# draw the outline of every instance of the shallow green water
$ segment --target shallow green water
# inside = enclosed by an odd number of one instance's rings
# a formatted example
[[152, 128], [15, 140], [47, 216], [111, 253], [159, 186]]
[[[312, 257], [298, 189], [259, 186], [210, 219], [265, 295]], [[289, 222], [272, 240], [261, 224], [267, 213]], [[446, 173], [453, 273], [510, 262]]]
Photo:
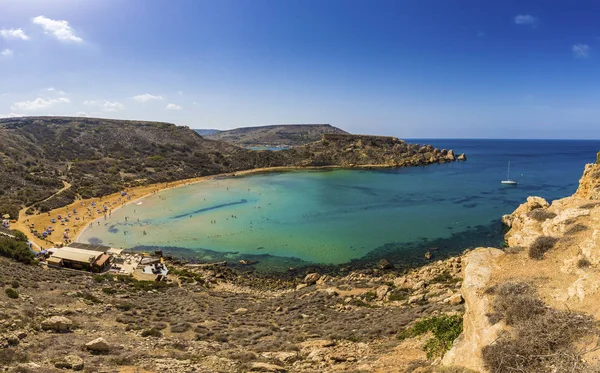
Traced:
[[[574, 192], [585, 163], [595, 159], [596, 142], [564, 142], [471, 140], [461, 142], [453, 139], [450, 145], [469, 154], [469, 161], [418, 168], [372, 171], [312, 171], [277, 173], [214, 180], [165, 191], [144, 199], [141, 205], [132, 204], [113, 213], [109, 219], [85, 231], [79, 241], [108, 244], [115, 247], [157, 249], [194, 256], [205, 260], [242, 259], [259, 259], [258, 267], [264, 269], [295, 267], [308, 263], [333, 264], [362, 262], [371, 265], [380, 258], [385, 258], [397, 265], [415, 259], [422, 260], [425, 252], [434, 248], [435, 258], [475, 246], [500, 245], [502, 241], [500, 216], [511, 212], [530, 195], [539, 195], [551, 199], [566, 196]], [[520, 185], [515, 188], [501, 186], [509, 159]], [[444, 148], [441, 140], [433, 144]]]

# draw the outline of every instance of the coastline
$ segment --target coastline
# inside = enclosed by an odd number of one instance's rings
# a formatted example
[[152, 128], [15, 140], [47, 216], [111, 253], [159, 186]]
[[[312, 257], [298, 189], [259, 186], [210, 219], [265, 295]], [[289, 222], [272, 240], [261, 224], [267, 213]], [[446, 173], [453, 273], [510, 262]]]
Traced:
[[[210, 175], [193, 178], [134, 187], [123, 189], [129, 194], [136, 197], [113, 208], [113, 212], [123, 207], [139, 201], [155, 193], [201, 182], [222, 178], [246, 176], [263, 173], [320, 170], [338, 170], [345, 169], [352, 170], [361, 169], [365, 170], [374, 169], [397, 168], [396, 166], [385, 164], [370, 164], [366, 165], [339, 166], [335, 165], [323, 166], [283, 166], [260, 168]], [[21, 230], [38, 250], [53, 246], [57, 242], [62, 242], [62, 237], [58, 238], [50, 236], [49, 242], [35, 237], [30, 231], [29, 226], [33, 223], [38, 231], [42, 227], [54, 226], [60, 223], [52, 223], [51, 218], [60, 215], [67, 216], [68, 211], [81, 208], [83, 202], [87, 206], [93, 202], [109, 203], [113, 204], [121, 198], [121, 191], [101, 197], [79, 199], [68, 205], [42, 213], [35, 215], [20, 214], [18, 222], [12, 224], [13, 229]], [[70, 221], [69, 224], [56, 226], [61, 228], [56, 230], [53, 235], [62, 234], [63, 228], [68, 228], [73, 242], [77, 242], [81, 235], [91, 224], [101, 220], [104, 216], [100, 214], [87, 221]]]

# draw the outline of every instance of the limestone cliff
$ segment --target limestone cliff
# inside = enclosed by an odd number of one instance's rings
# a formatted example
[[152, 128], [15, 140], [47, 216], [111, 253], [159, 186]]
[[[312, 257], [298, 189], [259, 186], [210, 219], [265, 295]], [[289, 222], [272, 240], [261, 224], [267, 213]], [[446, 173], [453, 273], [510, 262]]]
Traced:
[[[503, 251], [492, 248], [479, 248], [469, 253], [464, 257], [462, 294], [465, 301], [464, 331], [443, 359], [443, 365], [456, 365], [482, 372], [487, 372], [482, 352], [482, 348], [495, 344], [499, 335], [518, 335], [514, 327], [508, 326], [502, 321], [492, 324], [489, 317], [494, 311], [491, 306], [494, 296], [489, 289], [508, 283], [518, 283], [530, 286], [542, 302], [543, 308], [553, 315], [575, 315], [572, 317], [590, 317], [596, 320], [600, 319], [600, 164], [588, 164], [585, 169], [577, 190], [572, 196], [549, 203], [541, 197], [530, 197], [511, 214], [504, 216], [502, 221], [509, 229], [506, 235], [507, 248]], [[597, 353], [597, 339], [584, 339], [583, 334], [577, 343], [581, 351], [576, 357], [585, 367], [575, 371], [597, 371], [600, 359]]]

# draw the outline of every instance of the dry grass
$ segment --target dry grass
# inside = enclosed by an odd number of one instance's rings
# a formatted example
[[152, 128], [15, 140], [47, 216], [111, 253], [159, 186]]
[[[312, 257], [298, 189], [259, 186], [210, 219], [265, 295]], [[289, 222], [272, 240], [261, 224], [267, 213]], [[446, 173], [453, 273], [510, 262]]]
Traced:
[[584, 231], [588, 230], [588, 227], [582, 224], [578, 223], [568, 228], [565, 232], [566, 235], [571, 235]]
[[547, 211], [548, 210], [541, 208], [540, 208], [532, 210], [526, 215], [539, 222], [542, 222], [546, 220], [551, 219], [557, 216], [555, 213]]
[[575, 348], [574, 343], [580, 341], [585, 337], [598, 334], [598, 329], [592, 317], [584, 314], [567, 311], [561, 311], [547, 307], [538, 297], [534, 289], [523, 283], [507, 283], [489, 289], [489, 293], [494, 294], [493, 309], [493, 317], [494, 321], [504, 320], [508, 325], [512, 326], [511, 331], [506, 331], [492, 344], [483, 348], [483, 356], [486, 367], [490, 372], [520, 372], [524, 373], [551, 372], [564, 372], [585, 373], [595, 371], [593, 367], [588, 366], [583, 359], [585, 351]]
[[529, 248], [529, 257], [533, 259], [540, 260], [544, 259], [544, 254], [548, 251], [553, 248], [558, 241], [558, 239], [554, 237], [548, 236], [540, 236], [533, 242]]

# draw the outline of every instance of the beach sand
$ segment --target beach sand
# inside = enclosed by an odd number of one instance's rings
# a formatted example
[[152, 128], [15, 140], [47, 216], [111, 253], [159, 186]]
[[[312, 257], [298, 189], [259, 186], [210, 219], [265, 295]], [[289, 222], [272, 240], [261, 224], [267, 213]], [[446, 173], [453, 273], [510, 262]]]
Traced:
[[[323, 167], [283, 167], [261, 168], [174, 181], [124, 189], [127, 195], [123, 198], [122, 191], [98, 198], [80, 199], [69, 205], [43, 213], [35, 215], [25, 215], [26, 207], [20, 211], [18, 222], [11, 224], [11, 229], [16, 229], [26, 233], [33, 245], [33, 249], [37, 251], [55, 246], [59, 242], [64, 242], [63, 233], [67, 228], [69, 240], [76, 242], [83, 231], [92, 223], [104, 218], [103, 206], [107, 206], [108, 210], [113, 212], [126, 205], [139, 202], [143, 198], [158, 192], [169, 189], [222, 177], [231, 177], [248, 175], [257, 173], [302, 170], [331, 169], [339, 169], [339, 166], [325, 166]], [[31, 232], [30, 227], [40, 232], [44, 231], [50, 226], [55, 230], [44, 240], [37, 237]], [[71, 216], [68, 222], [62, 222], [57, 219], [58, 215], [66, 218], [70, 212]], [[382, 167], [375, 165], [369, 165], [365, 167]], [[73, 214], [75, 208], [78, 214]], [[53, 217], [57, 222], [52, 223]], [[89, 207], [91, 214], [87, 211]], [[79, 220], [74, 219], [79, 216]], [[96, 206], [92, 207], [93, 202]]]

